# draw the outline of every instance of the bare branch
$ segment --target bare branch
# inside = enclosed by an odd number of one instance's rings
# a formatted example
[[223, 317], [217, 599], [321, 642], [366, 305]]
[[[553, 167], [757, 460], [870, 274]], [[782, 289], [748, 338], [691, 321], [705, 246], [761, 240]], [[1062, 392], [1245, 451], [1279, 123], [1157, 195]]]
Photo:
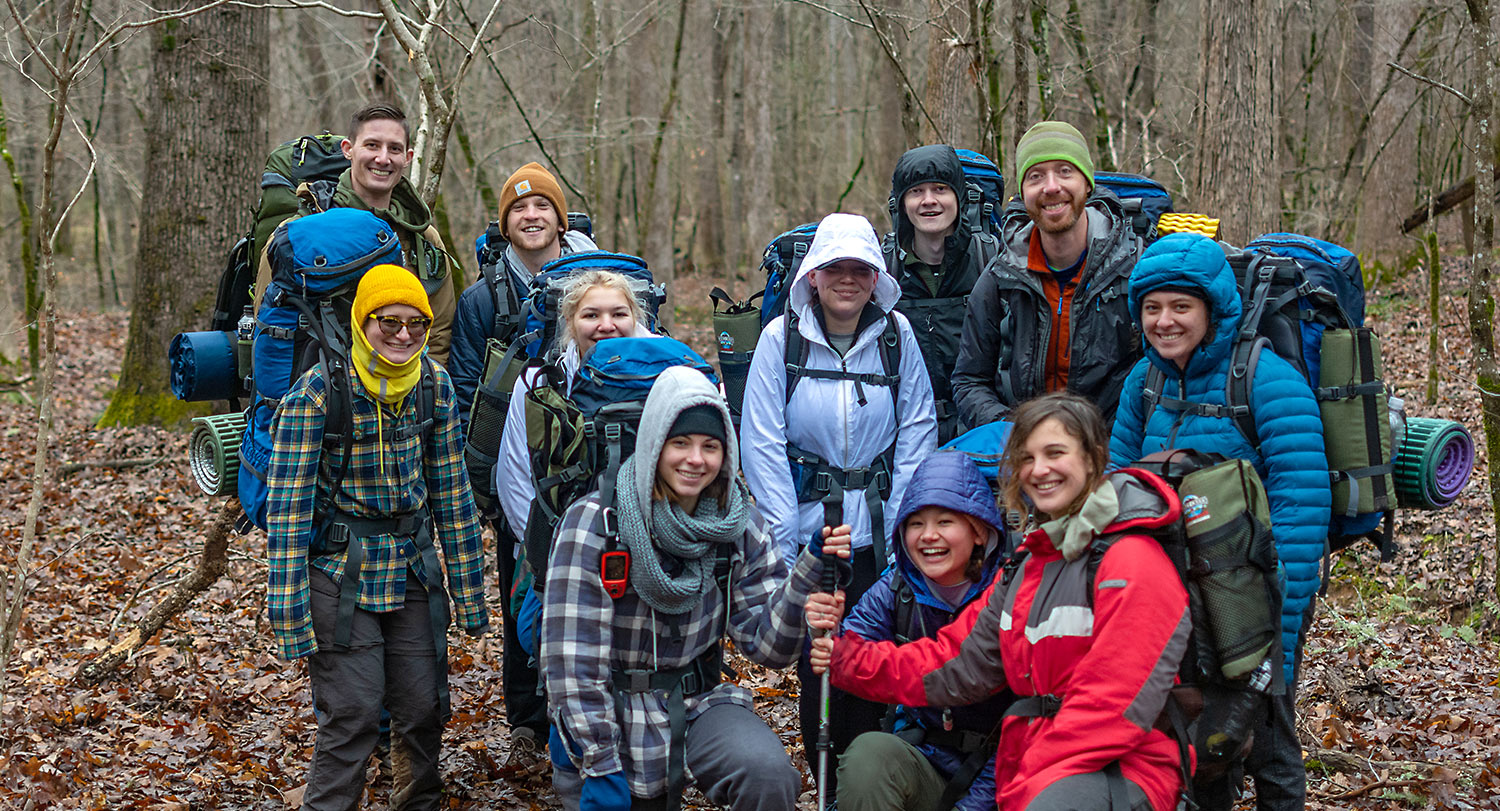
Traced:
[[1472, 105], [1473, 101], [1470, 97], [1453, 87], [1430, 78], [1418, 74], [1392, 61], [1388, 61], [1387, 66], [1413, 79], [1445, 91], [1456, 97], [1467, 105]]
[[[143, 20], [118, 23], [100, 34], [95, 44], [75, 61], [73, 65], [85, 65], [98, 51], [111, 46], [114, 38], [127, 31], [150, 27], [165, 21], [192, 17], [230, 2], [230, 0], [212, 0], [202, 6], [186, 7]], [[7, 0], [8, 4], [14, 0]]]
[[892, 64], [915, 104], [934, 132], [942, 132], [927, 110], [921, 96], [907, 75], [896, 52], [893, 44], [888, 41], [885, 35], [876, 24], [875, 16], [873, 11], [868, 4], [867, 0], [859, 0], [859, 4], [865, 12], [886, 56]]
[[809, 0], [792, 0], [792, 2], [800, 3], [816, 9], [857, 27], [875, 30], [874, 26], [870, 22], [861, 21], [820, 3]]
[[75, 193], [58, 215], [52, 233], [48, 235], [48, 240], [55, 240], [61, 231], [71, 210], [81, 198], [94, 174], [98, 161], [98, 156], [91, 138], [89, 138], [77, 121], [75, 117], [69, 109], [68, 119], [81, 139], [88, 149], [90, 158], [85, 174]]

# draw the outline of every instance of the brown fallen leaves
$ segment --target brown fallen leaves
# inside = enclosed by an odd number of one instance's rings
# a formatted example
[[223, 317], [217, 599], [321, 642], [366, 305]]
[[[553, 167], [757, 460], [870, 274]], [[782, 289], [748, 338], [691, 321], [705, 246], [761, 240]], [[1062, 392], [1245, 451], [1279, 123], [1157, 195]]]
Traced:
[[[104, 406], [123, 341], [123, 320], [115, 315], [78, 315], [63, 326], [57, 463], [166, 457], [155, 466], [78, 469], [48, 488], [27, 616], [10, 671], [0, 731], [0, 807], [87, 809], [273, 809], [298, 807], [315, 731], [303, 667], [272, 658], [264, 615], [264, 536], [257, 533], [231, 540], [229, 572], [143, 647], [114, 679], [86, 689], [71, 681], [79, 666], [117, 640], [111, 626], [139, 617], [193, 567], [202, 531], [220, 505], [196, 491], [184, 461], [185, 432], [89, 427]], [[1299, 701], [1312, 809], [1500, 808], [1500, 680], [1497, 676], [1497, 609], [1492, 589], [1495, 535], [1480, 487], [1482, 468], [1457, 505], [1439, 513], [1402, 512], [1397, 524], [1403, 553], [1395, 563], [1381, 564], [1373, 547], [1361, 546], [1342, 554], [1310, 634]], [[452, 640], [453, 720], [448, 730], [443, 766], [451, 808], [534, 809], [552, 803], [547, 777], [504, 773], [508, 744], [500, 692], [498, 636], [482, 643], [455, 635]], [[1415, 415], [1459, 419], [1478, 433], [1467, 335], [1456, 291], [1461, 262], [1454, 262], [1444, 310], [1441, 402], [1421, 404], [1428, 328], [1418, 302], [1425, 281], [1414, 276], [1371, 296], [1371, 319], [1384, 337], [1388, 375]], [[15, 484], [0, 492], [0, 569], [9, 569], [20, 537], [35, 413], [13, 393], [0, 391], [0, 476]], [[799, 752], [795, 675], [757, 669], [740, 660], [734, 664], [789, 752]], [[674, 287], [682, 333], [703, 350], [713, 350], [705, 318], [707, 280], [684, 276]], [[372, 762], [370, 798], [382, 806], [390, 785]], [[491, 576], [491, 611], [498, 617], [499, 594]]]

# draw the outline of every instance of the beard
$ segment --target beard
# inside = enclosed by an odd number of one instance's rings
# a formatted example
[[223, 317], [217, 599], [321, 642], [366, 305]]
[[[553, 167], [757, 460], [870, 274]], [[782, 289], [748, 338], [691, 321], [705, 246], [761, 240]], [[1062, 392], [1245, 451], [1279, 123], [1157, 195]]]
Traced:
[[1026, 209], [1030, 218], [1043, 233], [1065, 233], [1075, 227], [1080, 219], [1084, 214], [1087, 198], [1074, 196], [1060, 218], [1054, 218], [1050, 219], [1044, 216], [1041, 210], [1041, 204], [1036, 202], [1026, 202]]

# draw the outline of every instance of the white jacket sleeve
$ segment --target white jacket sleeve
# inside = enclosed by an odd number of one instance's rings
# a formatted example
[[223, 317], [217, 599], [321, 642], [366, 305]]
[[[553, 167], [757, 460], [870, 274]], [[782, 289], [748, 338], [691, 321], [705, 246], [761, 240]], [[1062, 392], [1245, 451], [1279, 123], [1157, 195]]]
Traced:
[[495, 486], [501, 505], [516, 538], [524, 540], [531, 504], [535, 498], [526, 439], [524, 396], [537, 372], [529, 369], [517, 378], [509, 404], [498, 459], [494, 469]]
[[799, 538], [799, 509], [786, 451], [785, 370], [784, 360], [785, 320], [783, 315], [772, 321], [763, 331], [758, 341], [748, 375], [742, 412], [740, 449], [742, 469], [760, 512], [767, 520], [776, 550], [790, 567], [805, 539]]
[[896, 313], [901, 343], [900, 385], [897, 402], [898, 424], [891, 492], [884, 511], [885, 538], [891, 538], [905, 489], [917, 465], [935, 451], [937, 443], [937, 426], [933, 390], [914, 332], [904, 315]]

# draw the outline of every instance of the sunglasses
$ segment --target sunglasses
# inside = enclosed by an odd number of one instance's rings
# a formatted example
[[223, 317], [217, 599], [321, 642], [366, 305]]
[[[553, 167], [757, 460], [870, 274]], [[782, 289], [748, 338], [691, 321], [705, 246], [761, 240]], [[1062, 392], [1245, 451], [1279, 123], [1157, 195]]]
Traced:
[[380, 316], [372, 315], [368, 316], [376, 321], [384, 335], [388, 337], [396, 337], [404, 327], [412, 339], [418, 339], [425, 335], [433, 319], [424, 316], [420, 316], [404, 319], [395, 316], [385, 315]]

